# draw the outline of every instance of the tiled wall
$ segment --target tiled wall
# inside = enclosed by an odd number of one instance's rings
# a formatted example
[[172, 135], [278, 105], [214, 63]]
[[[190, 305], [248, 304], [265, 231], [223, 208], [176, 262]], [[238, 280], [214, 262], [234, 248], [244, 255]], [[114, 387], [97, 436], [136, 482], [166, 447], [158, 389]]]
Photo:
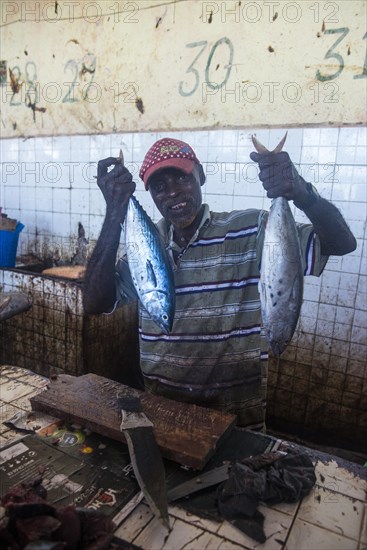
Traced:
[[[343, 437], [361, 432], [367, 433], [367, 368], [366, 363], [367, 335], [366, 210], [367, 205], [366, 164], [367, 138], [366, 128], [289, 129], [285, 148], [305, 179], [315, 184], [321, 195], [330, 200], [340, 209], [353, 231], [358, 243], [357, 251], [342, 258], [331, 258], [321, 278], [310, 277], [306, 282], [303, 307], [297, 332], [280, 363], [271, 362], [269, 385], [269, 419], [278, 426], [296, 430], [306, 427], [335, 432], [335, 426]], [[204, 200], [216, 211], [251, 207], [268, 208], [270, 203], [257, 179], [257, 169], [248, 157], [253, 149], [250, 138], [251, 130], [219, 130], [212, 131], [153, 134], [132, 134], [1, 140], [2, 166], [0, 204], [10, 216], [18, 218], [26, 226], [20, 238], [19, 252], [70, 259], [75, 253], [78, 223], [82, 223], [91, 247], [98, 236], [104, 216], [104, 200], [95, 182], [96, 164], [99, 159], [118, 154], [123, 149], [126, 164], [133, 172], [137, 186], [136, 196], [155, 221], [159, 215], [138, 177], [138, 171], [147, 148], [159, 137], [170, 135], [190, 142], [206, 169], [207, 179], [204, 189]], [[286, 130], [259, 130], [256, 136], [267, 146], [274, 148]], [[305, 221], [305, 216], [294, 208], [296, 221]]]

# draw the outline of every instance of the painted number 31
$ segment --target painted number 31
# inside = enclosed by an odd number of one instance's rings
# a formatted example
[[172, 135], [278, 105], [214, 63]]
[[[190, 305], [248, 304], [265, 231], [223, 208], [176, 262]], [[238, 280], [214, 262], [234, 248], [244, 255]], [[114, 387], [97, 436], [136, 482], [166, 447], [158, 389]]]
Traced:
[[[234, 49], [231, 41], [227, 37], [223, 37], [216, 42], [211, 49], [206, 63], [204, 80], [207, 84], [209, 88], [217, 90], [224, 86], [229, 79], [232, 67]], [[200, 48], [199, 52], [194, 59], [186, 71], [190, 76], [187, 82], [181, 81], [179, 85], [179, 93], [185, 97], [193, 95], [198, 88], [200, 83], [200, 75], [198, 70], [195, 66], [199, 58], [203, 53], [207, 46], [208, 42], [206, 40], [187, 44], [186, 47], [191, 48]], [[224, 66], [225, 72], [224, 77], [221, 82], [215, 82], [211, 75], [213, 71], [217, 71], [220, 67], [220, 63], [214, 64], [213, 61], [216, 51], [220, 47], [228, 49], [228, 61]]]
[[[316, 77], [319, 81], [323, 81], [323, 82], [332, 80], [338, 77], [344, 69], [345, 66], [344, 59], [341, 54], [336, 51], [335, 49], [340, 43], [349, 33], [349, 28], [345, 27], [340, 28], [330, 29], [324, 30], [324, 35], [328, 34], [332, 35], [341, 34], [328, 50], [325, 55], [323, 59], [331, 59], [334, 61], [333, 65], [337, 69], [334, 73], [328, 74], [324, 74], [318, 69], [316, 73]], [[353, 79], [358, 79], [367, 77], [367, 54], [366, 56], [362, 72], [361, 74], [354, 75]], [[367, 32], [363, 37], [363, 39], [367, 39]]]

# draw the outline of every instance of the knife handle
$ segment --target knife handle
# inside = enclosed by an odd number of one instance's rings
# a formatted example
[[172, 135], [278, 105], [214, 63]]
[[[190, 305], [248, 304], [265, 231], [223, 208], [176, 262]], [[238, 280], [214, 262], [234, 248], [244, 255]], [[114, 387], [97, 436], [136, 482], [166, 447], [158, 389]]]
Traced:
[[151, 422], [143, 411], [139, 396], [130, 392], [125, 395], [117, 397], [118, 406], [121, 411], [121, 420], [120, 431], [127, 430], [138, 428], [147, 427], [152, 428], [153, 426], [152, 422]]
[[130, 392], [123, 395], [119, 395], [117, 398], [118, 408], [126, 411], [133, 412], [143, 412], [143, 410], [139, 396], [136, 393], [135, 395], [131, 392]]

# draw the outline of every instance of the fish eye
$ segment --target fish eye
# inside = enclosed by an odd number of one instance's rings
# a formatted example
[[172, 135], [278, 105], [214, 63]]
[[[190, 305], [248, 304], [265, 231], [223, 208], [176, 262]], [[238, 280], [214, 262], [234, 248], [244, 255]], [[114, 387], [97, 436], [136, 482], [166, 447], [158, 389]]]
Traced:
[[168, 315], [167, 314], [163, 314], [162, 316], [162, 320], [164, 321], [168, 321]]

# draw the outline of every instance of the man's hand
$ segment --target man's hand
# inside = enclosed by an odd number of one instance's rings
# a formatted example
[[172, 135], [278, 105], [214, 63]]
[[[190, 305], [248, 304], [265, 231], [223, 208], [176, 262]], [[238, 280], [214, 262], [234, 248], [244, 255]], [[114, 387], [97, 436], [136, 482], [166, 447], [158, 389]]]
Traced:
[[306, 200], [308, 195], [305, 181], [298, 173], [287, 152], [260, 154], [256, 152], [252, 152], [249, 157], [260, 166], [259, 177], [267, 194], [267, 198], [274, 198], [282, 196], [289, 200], [294, 200], [301, 203]]
[[[122, 222], [125, 216], [128, 202], [130, 197], [135, 190], [136, 186], [132, 179], [132, 175], [123, 164], [119, 158], [109, 157], [98, 162], [97, 177], [97, 183], [105, 199], [107, 207], [106, 215], [116, 217]], [[112, 165], [114, 167], [108, 171]]]

